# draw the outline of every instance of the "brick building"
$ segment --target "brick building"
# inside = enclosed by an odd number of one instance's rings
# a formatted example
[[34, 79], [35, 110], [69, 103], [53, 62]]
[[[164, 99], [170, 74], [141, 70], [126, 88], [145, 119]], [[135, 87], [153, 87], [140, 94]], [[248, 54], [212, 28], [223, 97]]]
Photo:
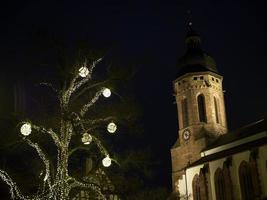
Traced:
[[178, 121], [179, 125], [178, 138], [171, 149], [172, 167], [172, 182], [175, 199], [213, 200], [217, 199], [220, 200], [245, 199], [243, 200], [262, 199], [267, 198], [267, 129], [266, 120], [262, 120], [248, 125], [237, 130], [229, 131], [227, 127], [223, 88], [223, 77], [218, 73], [215, 61], [205, 52], [201, 49], [201, 37], [189, 26], [187, 35], [185, 41], [187, 46], [187, 50], [184, 56], [179, 59], [178, 64], [179, 71], [176, 79], [173, 83], [178, 113]]

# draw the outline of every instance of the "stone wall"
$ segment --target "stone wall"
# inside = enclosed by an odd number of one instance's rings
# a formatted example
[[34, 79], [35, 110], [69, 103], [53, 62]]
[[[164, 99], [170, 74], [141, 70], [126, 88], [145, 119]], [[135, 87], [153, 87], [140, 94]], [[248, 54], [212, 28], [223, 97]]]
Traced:
[[[223, 77], [217, 74], [210, 72], [198, 72], [194, 73], [189, 73], [180, 77], [173, 82], [178, 112], [178, 118], [179, 128], [177, 141], [171, 150], [173, 178], [173, 187], [177, 177], [181, 177], [181, 171], [184, 167], [200, 158], [200, 153], [206, 146], [209, 142], [218, 137], [218, 136], [227, 132], [226, 114], [225, 112], [224, 97], [222, 83]], [[201, 94], [204, 95], [207, 122], [200, 122], [199, 118], [197, 97]], [[187, 100], [187, 104], [189, 121], [189, 125], [183, 128], [183, 115], [181, 102], [185, 97]], [[214, 96], [218, 101], [218, 107], [219, 123], [216, 122], [216, 113], [214, 102]], [[189, 130], [191, 134], [189, 140], [183, 140], [183, 134], [184, 130]]]

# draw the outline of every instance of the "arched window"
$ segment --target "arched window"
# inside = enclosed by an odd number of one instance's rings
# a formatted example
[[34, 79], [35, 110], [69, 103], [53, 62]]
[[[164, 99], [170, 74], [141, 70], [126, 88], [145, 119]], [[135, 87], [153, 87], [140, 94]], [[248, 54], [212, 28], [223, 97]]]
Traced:
[[203, 174], [203, 169], [201, 169], [199, 175], [197, 174], [194, 176], [192, 184], [193, 194], [193, 199], [196, 200], [208, 200], [208, 191], [206, 183], [207, 182], [205, 176], [204, 172]]
[[182, 101], [182, 114], [183, 124], [183, 128], [188, 126], [189, 124], [188, 108], [188, 106], [187, 100], [185, 97]]
[[193, 179], [192, 185], [193, 191], [193, 199], [196, 200], [201, 200], [201, 193], [200, 182], [198, 174], [196, 174]]
[[201, 198], [199, 199], [204, 200], [208, 200], [208, 193], [207, 182], [205, 173], [206, 173], [205, 171], [207, 170], [205, 165], [204, 167], [200, 169], [199, 179], [200, 191], [200, 196]]
[[215, 188], [216, 194], [216, 200], [232, 200], [232, 186], [231, 182], [229, 168], [224, 165], [223, 169], [219, 168], [216, 171], [214, 177]]
[[205, 102], [205, 98], [203, 94], [199, 94], [201, 95], [198, 95], [197, 100], [198, 104], [198, 108], [199, 120], [201, 122], [207, 122], [206, 111]]
[[225, 199], [228, 200], [232, 200], [233, 198], [233, 193], [232, 182], [230, 173], [229, 164], [229, 159], [225, 161], [223, 165], [223, 171], [222, 169], [224, 179], [225, 187]]
[[216, 196], [216, 200], [226, 200], [225, 193], [226, 192], [225, 189], [225, 183], [222, 169], [220, 168], [218, 168], [215, 173], [214, 179], [215, 183]]
[[239, 167], [239, 178], [241, 191], [242, 197], [243, 200], [250, 200], [255, 199], [252, 179], [252, 176], [249, 164], [245, 161], [242, 161]]
[[[261, 193], [261, 187], [259, 179], [258, 169], [257, 162], [256, 158], [252, 155], [250, 157], [249, 165], [251, 172], [252, 182], [253, 186], [253, 190], [254, 198], [256, 199], [260, 199]], [[252, 153], [253, 155], [253, 152]]]
[[220, 123], [219, 114], [219, 106], [218, 108], [219, 104], [218, 100], [215, 96], [214, 98], [214, 102], [215, 112], [216, 123]]

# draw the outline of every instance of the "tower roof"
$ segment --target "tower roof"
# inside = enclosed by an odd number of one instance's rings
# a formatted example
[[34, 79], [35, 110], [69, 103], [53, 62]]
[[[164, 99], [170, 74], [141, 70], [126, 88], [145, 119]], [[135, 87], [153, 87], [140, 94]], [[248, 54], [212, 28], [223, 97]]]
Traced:
[[188, 29], [187, 34], [185, 40], [186, 46], [187, 44], [187, 50], [185, 54], [179, 59], [177, 64], [178, 68], [178, 76], [181, 76], [187, 73], [195, 72], [210, 71], [217, 73], [218, 73], [214, 59], [205, 52], [201, 47], [201, 38], [197, 33], [197, 32], [193, 30], [191, 21], [188, 25]]

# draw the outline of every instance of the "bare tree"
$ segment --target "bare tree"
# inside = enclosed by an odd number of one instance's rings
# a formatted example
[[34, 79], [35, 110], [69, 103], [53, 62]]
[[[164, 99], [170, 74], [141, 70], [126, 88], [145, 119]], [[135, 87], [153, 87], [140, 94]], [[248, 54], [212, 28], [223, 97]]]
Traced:
[[[36, 151], [45, 169], [45, 174], [41, 181], [41, 186], [36, 194], [28, 196], [23, 194], [17, 185], [5, 171], [0, 170], [0, 177], [10, 188], [11, 199], [34, 200], [69, 200], [69, 195], [71, 190], [77, 188], [83, 188], [91, 191], [97, 195], [99, 199], [106, 199], [104, 195], [101, 193], [101, 189], [92, 178], [87, 182], [82, 181], [70, 175], [68, 171], [69, 157], [76, 151], [80, 149], [89, 150], [89, 144], [94, 143], [103, 156], [102, 164], [107, 167], [116, 160], [111, 158], [109, 153], [100, 140], [94, 135], [92, 130], [104, 122], [109, 123], [108, 130], [112, 132], [116, 131], [115, 116], [107, 116], [103, 118], [87, 119], [85, 115], [97, 102], [101, 96], [108, 97], [111, 91], [107, 88], [98, 86], [102, 85], [91, 81], [95, 66], [103, 59], [101, 58], [88, 64], [87, 60], [75, 67], [75, 72], [71, 79], [59, 89], [56, 89], [51, 83], [40, 83], [43, 85], [51, 88], [56, 95], [59, 103], [60, 113], [58, 124], [53, 128], [46, 128], [29, 121], [22, 122], [20, 130], [23, 136], [23, 140]], [[31, 140], [30, 135], [32, 131], [37, 134], [37, 133], [44, 137], [50, 136], [57, 150], [57, 156], [56, 161], [54, 164], [38, 143]], [[76, 111], [70, 109], [73, 102], [77, 97], [89, 92], [90, 90], [94, 93], [88, 102], [86, 102]], [[81, 134], [83, 144], [73, 147], [70, 144], [74, 135], [78, 135]]]

